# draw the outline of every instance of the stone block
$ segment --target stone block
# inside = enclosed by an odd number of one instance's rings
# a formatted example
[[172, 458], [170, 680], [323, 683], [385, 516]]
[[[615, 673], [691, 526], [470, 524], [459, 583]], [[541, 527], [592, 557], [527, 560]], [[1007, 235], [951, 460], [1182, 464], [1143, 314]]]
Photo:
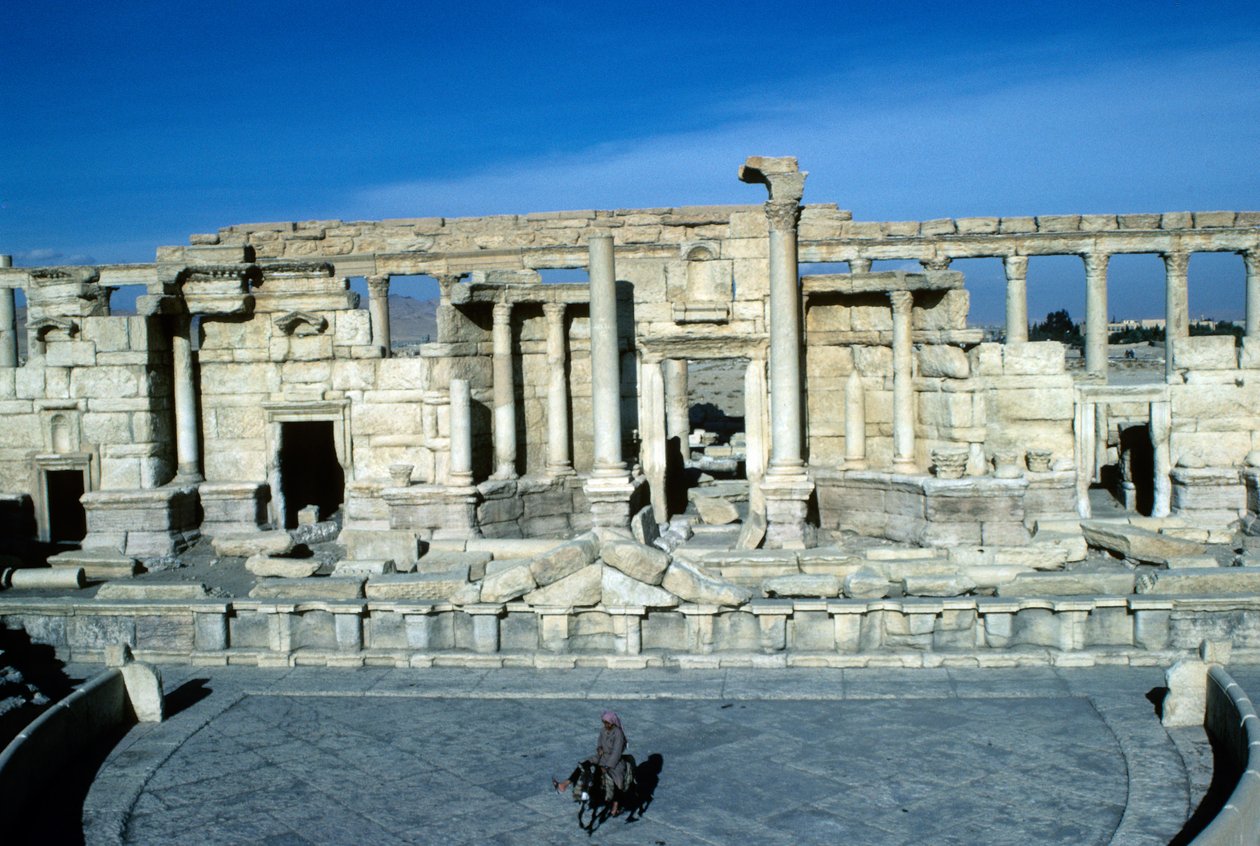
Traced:
[[602, 594], [602, 572], [604, 568], [597, 564], [588, 564], [544, 586], [523, 594], [524, 601], [535, 607], [572, 608], [597, 605], [600, 601]]
[[604, 543], [600, 549], [600, 555], [604, 563], [639, 581], [652, 585], [660, 585], [670, 564], [670, 556], [659, 549], [635, 543], [614, 541]]
[[670, 608], [679, 605], [679, 598], [667, 590], [635, 579], [611, 567], [603, 567], [601, 577], [602, 601], [605, 606], [614, 607]]
[[594, 561], [597, 550], [597, 543], [592, 539], [585, 539], [559, 546], [534, 558], [528, 566], [534, 579], [539, 586], [547, 586], [576, 572]]
[[466, 569], [459, 568], [447, 573], [438, 573], [387, 575], [368, 580], [364, 586], [364, 593], [368, 599], [387, 600], [447, 600], [468, 584]]
[[724, 525], [732, 523], [739, 519], [739, 513], [733, 504], [723, 498], [695, 495], [690, 497], [703, 523], [710, 525]]
[[291, 552], [295, 545], [293, 538], [284, 530], [218, 534], [213, 538], [212, 543], [215, 553], [223, 557], [248, 557], [260, 554], [282, 556]]
[[1065, 348], [1062, 343], [1050, 341], [1008, 343], [1002, 347], [1002, 366], [1004, 375], [1026, 376], [1057, 375], [1065, 372]]
[[1229, 567], [1179, 569], [1144, 573], [1137, 586], [1137, 592], [1145, 594], [1167, 595], [1228, 594], [1260, 594], [1260, 570], [1251, 568]]
[[762, 581], [761, 586], [762, 594], [767, 597], [796, 597], [829, 598], [841, 596], [843, 584], [839, 576], [831, 574], [813, 574], [797, 573], [770, 577]]
[[140, 600], [177, 602], [183, 600], [201, 599], [209, 595], [207, 587], [200, 583], [159, 583], [128, 581], [111, 581], [101, 586], [96, 593], [96, 600]]
[[972, 579], [965, 575], [959, 574], [926, 574], [922, 575], [906, 576], [902, 579], [903, 591], [907, 596], [934, 596], [938, 597], [961, 596], [970, 593], [976, 589], [977, 585]]
[[537, 585], [528, 565], [524, 563], [519, 563], [495, 573], [488, 572], [483, 580], [480, 597], [482, 602], [493, 603], [506, 602], [524, 595], [535, 589]]
[[969, 378], [971, 370], [967, 355], [960, 348], [937, 344], [929, 344], [922, 347], [919, 352], [919, 375], [923, 377], [936, 377], [960, 379]]
[[1173, 347], [1175, 368], [1191, 370], [1232, 370], [1238, 368], [1238, 352], [1233, 335], [1197, 336], [1177, 339]]
[[1206, 550], [1206, 545], [1124, 524], [1103, 523], [1098, 521], [1086, 521], [1081, 524], [1083, 535], [1090, 546], [1106, 550], [1124, 558], [1158, 564], [1166, 564], [1169, 559], [1203, 554]]
[[1162, 702], [1161, 721], [1165, 727], [1198, 727], [1203, 726], [1207, 700], [1208, 663], [1197, 659], [1181, 659], [1165, 672], [1165, 677], [1167, 692]]
[[415, 533], [403, 530], [364, 530], [348, 529], [341, 532], [338, 541], [346, 547], [346, 558], [353, 560], [371, 560], [392, 559], [400, 569], [404, 567], [411, 569], [420, 559], [418, 538]]
[[752, 593], [747, 589], [723, 580], [707, 576], [686, 562], [676, 560], [670, 564], [661, 581], [661, 586], [685, 601], [697, 604], [738, 607], [748, 602]]
[[395, 573], [395, 564], [391, 559], [379, 560], [341, 561], [336, 564], [331, 577], [360, 577], [364, 578]]
[[287, 558], [271, 556], [265, 553], [258, 553], [249, 557], [245, 563], [246, 569], [253, 574], [264, 577], [295, 578], [304, 578], [314, 575], [321, 565], [320, 559], [314, 558]]
[[1127, 595], [1134, 593], [1135, 574], [1131, 572], [1093, 572], [1071, 571], [1067, 572], [1048, 572], [1022, 573], [1012, 580], [997, 587], [997, 595], [1014, 597], [1019, 596]]
[[331, 577], [298, 578], [292, 579], [262, 579], [250, 590], [249, 597], [257, 599], [290, 600], [350, 600], [363, 598], [365, 577], [361, 575], [335, 575]]
[[864, 566], [849, 574], [844, 580], [844, 595], [853, 598], [868, 599], [883, 598], [888, 596], [892, 589], [892, 585], [886, 576], [874, 568], [868, 566]]

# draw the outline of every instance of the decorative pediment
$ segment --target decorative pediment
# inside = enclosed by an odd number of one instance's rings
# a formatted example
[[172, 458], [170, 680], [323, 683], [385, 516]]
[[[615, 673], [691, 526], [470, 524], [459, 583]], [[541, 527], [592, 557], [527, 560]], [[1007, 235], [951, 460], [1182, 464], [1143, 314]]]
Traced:
[[312, 335], [324, 333], [328, 327], [328, 322], [326, 318], [304, 312], [293, 311], [276, 318], [273, 323], [287, 335]]
[[79, 332], [79, 325], [76, 321], [65, 318], [46, 317], [29, 323], [28, 330], [33, 333], [37, 340], [43, 341], [49, 332], [60, 331], [72, 338]]

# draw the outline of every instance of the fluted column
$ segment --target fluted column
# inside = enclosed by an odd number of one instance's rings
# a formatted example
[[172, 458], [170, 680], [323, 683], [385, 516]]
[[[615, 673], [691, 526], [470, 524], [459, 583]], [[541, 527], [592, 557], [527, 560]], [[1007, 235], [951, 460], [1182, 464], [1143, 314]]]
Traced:
[[452, 486], [465, 487], [473, 485], [472, 453], [471, 400], [469, 382], [464, 379], [452, 379], [450, 383], [449, 433], [450, 455], [448, 474], [448, 484]]
[[868, 258], [850, 258], [848, 262], [851, 273], [867, 273], [871, 271], [872, 265], [872, 260]]
[[1240, 252], [1244, 260], [1246, 275], [1245, 302], [1246, 313], [1245, 330], [1246, 337], [1251, 338], [1260, 337], [1260, 247]]
[[1166, 272], [1165, 303], [1165, 343], [1166, 375], [1171, 376], [1174, 372], [1175, 339], [1187, 337], [1189, 333], [1188, 294], [1187, 283], [1189, 252], [1176, 251], [1162, 254]]
[[1105, 379], [1107, 374], [1108, 328], [1107, 285], [1107, 272], [1109, 254], [1092, 252], [1082, 255], [1086, 270], [1085, 369], [1087, 374]]
[[548, 399], [548, 456], [547, 473], [553, 477], [573, 474], [569, 443], [569, 403], [565, 327], [565, 303], [545, 303], [543, 309], [547, 327], [546, 346], [549, 374]]
[[1007, 283], [1006, 290], [1006, 343], [1026, 342], [1028, 338], [1028, 325], [1026, 284], [1028, 261], [1028, 257], [1020, 255], [1005, 256], [1003, 260]]
[[[1, 288], [0, 293], [0, 366], [7, 367], [15, 367], [18, 362], [18, 341], [16, 319], [15, 292], [13, 288]], [[7, 268], [12, 266], [12, 257], [8, 255], [0, 255], [0, 268]]]
[[191, 319], [188, 314], [173, 316], [171, 333], [173, 376], [174, 410], [176, 434], [177, 482], [196, 482], [202, 480], [200, 465], [200, 448], [198, 434], [198, 422], [191, 342]]
[[495, 479], [511, 479], [516, 477], [517, 442], [514, 374], [512, 353], [511, 304], [501, 302], [494, 305], [492, 338], [493, 360], [494, 443], [496, 460]]
[[864, 385], [855, 365], [846, 381], [845, 408], [845, 469], [866, 469], [866, 422]]
[[390, 275], [373, 275], [366, 278], [369, 291], [369, 314], [372, 336], [374, 345], [382, 349], [382, 357], [389, 357], [391, 353], [391, 345], [388, 296], [390, 287]]
[[615, 271], [612, 235], [593, 235], [589, 241], [589, 266], [592, 379], [592, 405], [594, 436], [594, 460], [593, 475], [604, 477], [623, 476], [626, 470], [622, 455], [620, 362], [616, 299]]
[[893, 471], [903, 473], [914, 473], [918, 471], [915, 455], [915, 417], [913, 387], [912, 319], [913, 295], [908, 291], [891, 291], [889, 295], [892, 306], [893, 337], [892, 342], [893, 364]]

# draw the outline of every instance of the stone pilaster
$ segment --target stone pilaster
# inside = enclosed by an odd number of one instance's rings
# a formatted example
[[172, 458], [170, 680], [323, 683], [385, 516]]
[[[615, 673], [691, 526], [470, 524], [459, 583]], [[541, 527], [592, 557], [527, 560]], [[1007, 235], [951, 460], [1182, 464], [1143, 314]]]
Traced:
[[594, 462], [592, 472], [584, 487], [595, 526], [623, 527], [629, 524], [629, 505], [634, 489], [622, 457], [620, 362], [613, 241], [611, 235], [592, 235], [589, 241], [589, 268], [591, 344], [592, 414], [594, 438]]
[[1260, 248], [1254, 248], [1240, 253], [1244, 260], [1246, 275], [1245, 300], [1246, 315], [1245, 326], [1246, 337], [1252, 338], [1260, 337]]
[[913, 385], [912, 313], [913, 309], [913, 294], [908, 291], [891, 291], [889, 295], [892, 307], [893, 337], [892, 341], [893, 373], [893, 471], [900, 473], [918, 473], [918, 468], [915, 456], [915, 411]]
[[511, 305], [503, 302], [493, 305], [493, 326], [492, 335], [493, 357], [493, 399], [494, 405], [493, 432], [496, 464], [493, 479], [506, 480], [516, 478], [517, 439], [515, 393], [512, 350]]
[[546, 345], [549, 373], [548, 396], [548, 454], [547, 473], [554, 478], [573, 474], [569, 442], [570, 433], [569, 402], [565, 326], [566, 305], [562, 303], [545, 303], [543, 307], [547, 328]]
[[390, 275], [373, 275], [366, 278], [369, 291], [369, 315], [371, 331], [374, 344], [381, 349], [383, 357], [389, 357], [391, 349], [389, 310]]
[[202, 480], [198, 431], [199, 427], [191, 338], [191, 319], [188, 314], [171, 316], [174, 410], [176, 434], [177, 483], [198, 482]]
[[750, 157], [740, 170], [740, 181], [766, 185], [770, 196], [764, 207], [769, 224], [770, 394], [772, 410], [770, 463], [762, 484], [767, 520], [766, 545], [772, 547], [806, 547], [814, 545], [815, 528], [807, 522], [808, 502], [815, 488], [806, 473], [802, 452], [801, 335], [801, 306], [797, 249], [797, 228], [806, 173], [799, 170], [795, 158]]
[[1003, 260], [1007, 282], [1006, 291], [1006, 343], [1026, 342], [1028, 338], [1028, 324], [1026, 282], [1027, 277], [1028, 257], [1020, 255], [1005, 256]]
[[1088, 375], [1105, 379], [1107, 375], [1108, 325], [1107, 298], [1107, 269], [1110, 256], [1104, 253], [1091, 252], [1083, 255], [1086, 275], [1085, 356], [1085, 370]]
[[1165, 302], [1165, 341], [1166, 375], [1171, 376], [1174, 372], [1175, 343], [1177, 339], [1188, 337], [1189, 331], [1188, 290], [1188, 274], [1189, 252], [1175, 251], [1162, 254], [1166, 273]]

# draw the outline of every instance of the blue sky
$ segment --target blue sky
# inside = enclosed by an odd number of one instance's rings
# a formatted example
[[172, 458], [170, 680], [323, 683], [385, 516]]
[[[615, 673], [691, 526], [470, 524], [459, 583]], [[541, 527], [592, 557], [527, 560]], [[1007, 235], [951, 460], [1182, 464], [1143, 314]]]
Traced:
[[[796, 155], [810, 175], [805, 200], [836, 203], [866, 220], [953, 216], [1260, 208], [1260, 5], [1253, 2], [1039, 3], [530, 3], [126, 2], [99, 4], [6, 0], [0, 7], [0, 116], [0, 248], [21, 263], [151, 261], [154, 247], [233, 223], [283, 219], [451, 216], [561, 209], [761, 202], [764, 192], [736, 181], [737, 166], [749, 154]], [[1237, 256], [1197, 256], [1191, 266], [1191, 311], [1229, 316], [1242, 313], [1242, 265]], [[1163, 311], [1159, 261], [1141, 256], [1113, 263], [1112, 313], [1151, 317]], [[1077, 259], [1045, 259], [1030, 267], [1030, 314], [1062, 306], [1083, 315], [1083, 272]], [[988, 261], [966, 263], [975, 323], [1001, 319], [1001, 267]]]

